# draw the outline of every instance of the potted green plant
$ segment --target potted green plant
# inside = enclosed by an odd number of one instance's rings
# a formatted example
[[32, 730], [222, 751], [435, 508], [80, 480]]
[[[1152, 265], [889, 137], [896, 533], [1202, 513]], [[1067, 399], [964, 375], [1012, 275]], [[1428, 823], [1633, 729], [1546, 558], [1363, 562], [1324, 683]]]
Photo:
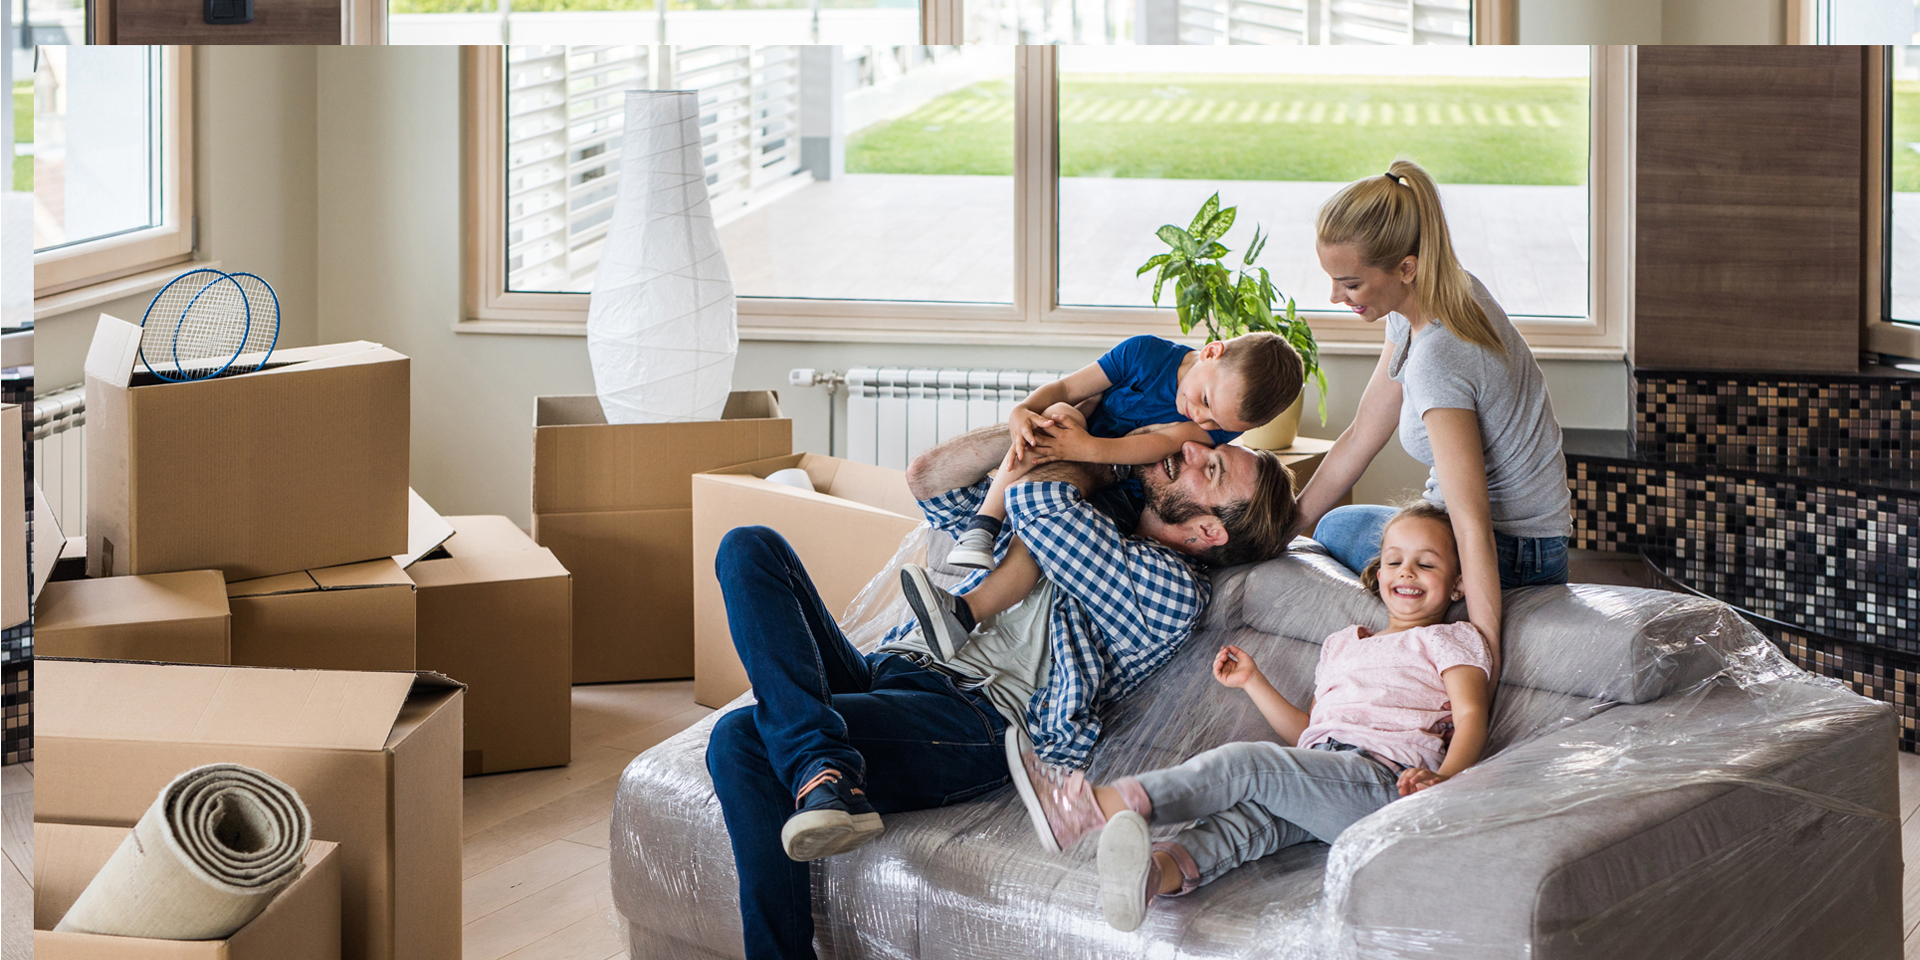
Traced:
[[[1205, 202], [1186, 229], [1167, 223], [1155, 233], [1170, 249], [1151, 258], [1136, 271], [1136, 277], [1157, 269], [1151, 298], [1157, 308], [1163, 287], [1169, 280], [1175, 284], [1175, 308], [1182, 333], [1190, 333], [1197, 327], [1205, 327], [1208, 341], [1225, 339], [1251, 332], [1270, 332], [1285, 338], [1301, 356], [1307, 376], [1318, 388], [1318, 413], [1323, 425], [1326, 421], [1326, 380], [1318, 358], [1317, 343], [1308, 324], [1296, 315], [1295, 302], [1275, 289], [1266, 268], [1254, 265], [1268, 238], [1257, 226], [1238, 269], [1230, 270], [1223, 261], [1231, 251], [1219, 240], [1234, 223], [1237, 207], [1221, 207], [1218, 192]], [[1293, 445], [1303, 407], [1303, 396], [1268, 424], [1247, 433], [1243, 438], [1247, 445], [1278, 450]]]

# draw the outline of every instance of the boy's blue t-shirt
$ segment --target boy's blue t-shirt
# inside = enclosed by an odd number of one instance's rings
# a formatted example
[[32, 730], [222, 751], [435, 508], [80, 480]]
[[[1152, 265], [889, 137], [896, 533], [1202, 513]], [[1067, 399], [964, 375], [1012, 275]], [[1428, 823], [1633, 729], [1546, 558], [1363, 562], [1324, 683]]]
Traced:
[[[1175, 401], [1180, 364], [1192, 348], [1152, 335], [1139, 335], [1120, 342], [1097, 361], [1112, 384], [1088, 420], [1089, 433], [1104, 438], [1121, 437], [1142, 426], [1192, 421], [1178, 412]], [[1238, 437], [1239, 431], [1208, 430], [1215, 446], [1227, 443]]]

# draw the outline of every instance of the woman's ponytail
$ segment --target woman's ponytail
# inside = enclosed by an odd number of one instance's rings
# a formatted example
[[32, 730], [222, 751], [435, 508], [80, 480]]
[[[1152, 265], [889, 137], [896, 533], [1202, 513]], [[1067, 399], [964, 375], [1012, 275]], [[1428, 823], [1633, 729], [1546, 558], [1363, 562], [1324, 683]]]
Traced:
[[1354, 244], [1359, 248], [1363, 262], [1378, 269], [1394, 271], [1408, 254], [1417, 257], [1415, 293], [1422, 306], [1458, 338], [1498, 352], [1503, 346], [1484, 308], [1473, 298], [1470, 279], [1456, 259], [1435, 183], [1422, 167], [1408, 160], [1394, 160], [1386, 174], [1353, 182], [1341, 190], [1321, 208], [1315, 229], [1320, 244]]

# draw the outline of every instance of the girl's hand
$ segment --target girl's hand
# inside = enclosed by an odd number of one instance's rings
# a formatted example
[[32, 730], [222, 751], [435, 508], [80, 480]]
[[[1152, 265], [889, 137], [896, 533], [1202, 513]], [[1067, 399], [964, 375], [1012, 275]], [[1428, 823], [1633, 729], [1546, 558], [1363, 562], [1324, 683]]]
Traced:
[[1217, 681], [1225, 686], [1233, 688], [1243, 688], [1261, 674], [1253, 658], [1243, 650], [1233, 645], [1222, 646], [1213, 664], [1213, 672]]
[[1427, 769], [1415, 767], [1404, 770], [1398, 779], [1399, 796], [1408, 796], [1446, 781], [1448, 777]]

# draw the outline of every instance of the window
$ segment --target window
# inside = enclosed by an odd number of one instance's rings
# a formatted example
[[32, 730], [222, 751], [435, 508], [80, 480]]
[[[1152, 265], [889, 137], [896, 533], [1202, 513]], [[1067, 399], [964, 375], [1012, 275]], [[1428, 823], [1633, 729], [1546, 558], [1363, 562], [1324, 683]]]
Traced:
[[[1890, 53], [1890, 110], [1889, 139], [1891, 196], [1889, 202], [1887, 239], [1890, 257], [1888, 317], [1896, 323], [1920, 325], [1920, 23], [1911, 45], [1894, 46]], [[1920, 22], [1920, 3], [1916, 3], [1916, 20]]]
[[190, 53], [174, 47], [41, 46], [32, 92], [35, 288], [36, 297], [148, 270], [189, 257], [192, 245], [190, 174]]
[[1473, 39], [1473, 12], [1470, 0], [965, 0], [967, 43], [1016, 44], [1259, 44], [1467, 44]]
[[[1239, 207], [1245, 233], [1256, 220], [1275, 237], [1263, 258], [1325, 339], [1378, 344], [1378, 331], [1331, 309], [1311, 246], [1311, 216], [1331, 190], [1406, 151], [1438, 175], [1465, 264], [1491, 286], [1538, 350], [1619, 355], [1629, 310], [1632, 50], [1622, 47], [1399, 51], [1387, 61], [1352, 49], [1298, 50], [1282, 74], [1234, 49], [1133, 51], [1120, 60], [1101, 48], [673, 48], [585, 48], [467, 50], [469, 208], [467, 332], [579, 333], [617, 165], [616, 92], [631, 84], [702, 89], [710, 187], [737, 288], [743, 338], [1088, 344], [1169, 327], [1170, 309], [1154, 310], [1133, 269], [1151, 253], [1158, 224], [1185, 221], [1214, 188]], [[696, 64], [716, 81], [688, 79]]]
[[1513, 317], [1586, 318], [1589, 298], [1588, 94], [1589, 55], [1586, 47], [1485, 47], [1464, 58], [1445, 48], [1304, 49], [1280, 59], [1243, 46], [1219, 50], [1171, 47], [1115, 51], [1101, 46], [1060, 50], [1060, 303], [1080, 305], [1149, 306], [1151, 286], [1134, 277], [1133, 269], [1166, 247], [1152, 234], [1161, 223], [1184, 223], [1214, 191], [1242, 214], [1223, 242], [1241, 251], [1259, 223], [1273, 238], [1260, 262], [1304, 311], [1336, 311], [1313, 249], [1313, 220], [1321, 204], [1342, 184], [1383, 171], [1398, 155], [1417, 159], [1440, 183], [1456, 252]]

